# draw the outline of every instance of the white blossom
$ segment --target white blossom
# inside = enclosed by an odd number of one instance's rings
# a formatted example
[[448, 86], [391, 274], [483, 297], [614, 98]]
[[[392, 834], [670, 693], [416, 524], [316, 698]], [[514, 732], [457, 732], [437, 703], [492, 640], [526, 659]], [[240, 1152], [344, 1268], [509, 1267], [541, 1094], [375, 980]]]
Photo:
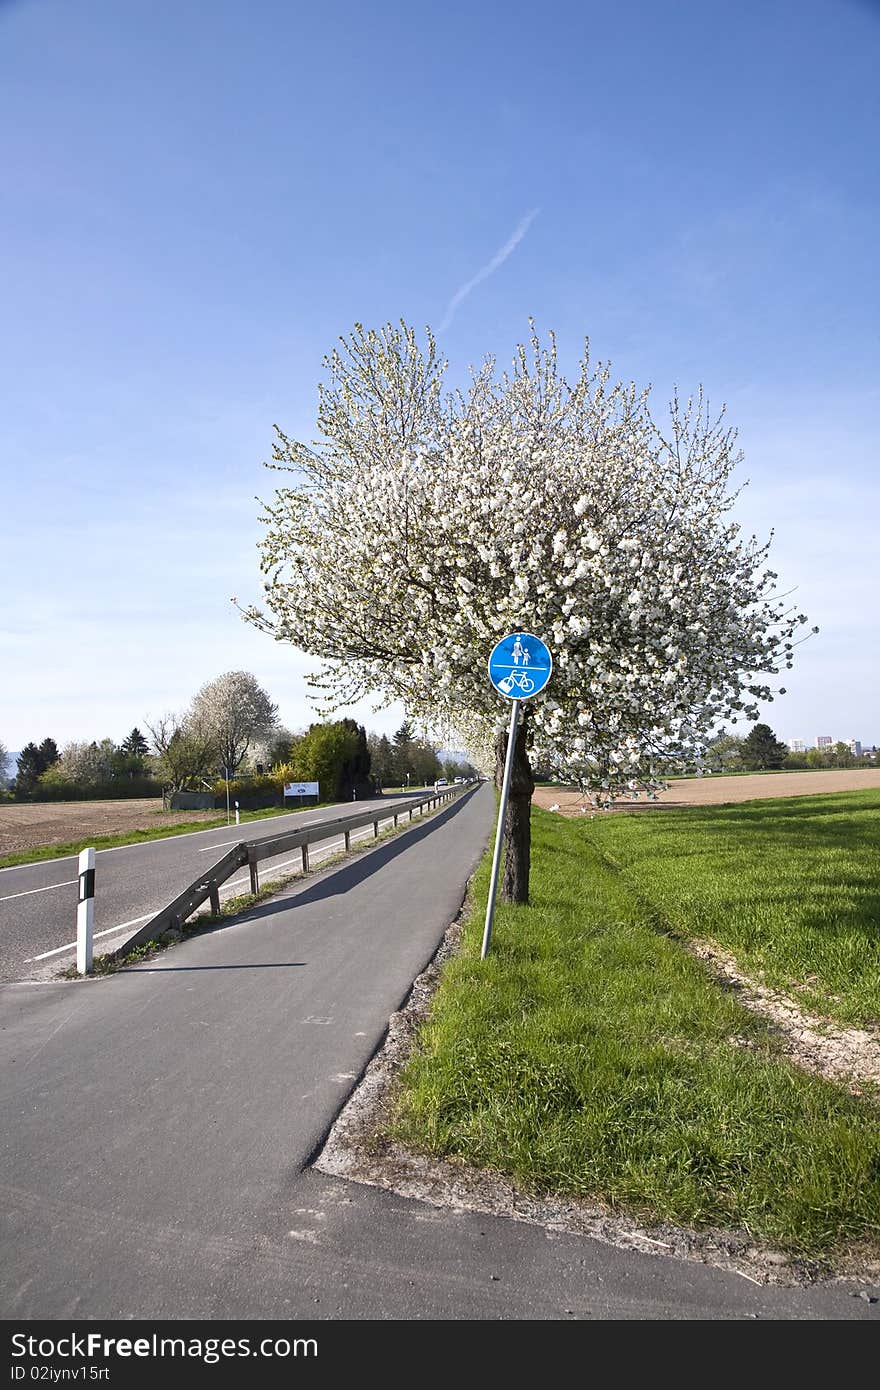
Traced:
[[325, 361], [330, 381], [320, 389], [319, 444], [308, 446], [278, 432], [273, 465], [294, 475], [264, 508], [265, 607], [244, 610], [249, 622], [323, 661], [312, 679], [328, 713], [367, 695], [403, 703], [411, 717], [453, 729], [485, 767], [495, 732], [510, 708], [489, 683], [485, 662], [497, 639], [516, 629], [543, 636], [555, 657], [552, 683], [528, 705], [532, 753], [559, 776], [593, 790], [601, 806], [617, 795], [659, 789], [659, 760], [692, 754], [717, 722], [753, 718], [774, 693], [764, 678], [791, 661], [791, 637], [806, 620], [773, 595], [774, 574], [765, 568], [769, 545], [743, 539], [727, 515], [734, 501], [735, 433], [702, 400], [673, 401], [665, 430], [650, 415], [648, 393], [612, 380], [608, 366], [592, 366], [587, 352], [571, 385], [559, 373], [554, 346], [519, 350], [511, 372], [498, 378], [491, 360], [475, 373], [466, 394], [442, 395], [444, 369], [431, 335], [423, 352], [411, 328], [386, 326], [380, 333], [358, 327]]

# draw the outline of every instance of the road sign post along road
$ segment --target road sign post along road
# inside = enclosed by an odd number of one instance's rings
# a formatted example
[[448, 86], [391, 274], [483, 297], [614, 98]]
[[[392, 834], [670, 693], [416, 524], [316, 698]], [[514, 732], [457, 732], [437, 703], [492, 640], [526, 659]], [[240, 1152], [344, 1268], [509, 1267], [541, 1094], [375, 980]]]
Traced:
[[93, 938], [96, 848], [86, 848], [79, 854], [78, 869], [77, 948], [77, 973], [83, 975], [91, 972], [93, 965]]
[[488, 954], [503, 839], [503, 829], [511, 777], [513, 757], [520, 703], [540, 693], [546, 686], [552, 674], [552, 656], [544, 641], [529, 633], [515, 632], [500, 640], [493, 649], [488, 662], [489, 679], [500, 694], [512, 701], [510, 723], [488, 900], [481, 955], [483, 960]]

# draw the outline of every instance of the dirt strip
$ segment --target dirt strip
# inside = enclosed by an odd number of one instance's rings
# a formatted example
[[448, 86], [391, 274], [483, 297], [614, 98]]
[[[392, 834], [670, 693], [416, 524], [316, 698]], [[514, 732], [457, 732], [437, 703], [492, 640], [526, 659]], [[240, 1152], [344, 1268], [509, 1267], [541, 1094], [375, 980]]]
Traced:
[[[658, 807], [664, 808], [730, 804], [760, 799], [837, 793], [880, 787], [880, 768], [868, 768], [755, 774], [719, 777], [710, 775], [670, 782], [667, 790], [659, 793], [656, 801], [649, 802], [642, 796], [636, 803], [628, 799], [615, 802], [613, 810], [642, 812]], [[589, 814], [593, 809], [576, 788], [561, 786], [538, 786], [533, 796], [533, 803], [546, 809], [554, 809], [566, 816]]]

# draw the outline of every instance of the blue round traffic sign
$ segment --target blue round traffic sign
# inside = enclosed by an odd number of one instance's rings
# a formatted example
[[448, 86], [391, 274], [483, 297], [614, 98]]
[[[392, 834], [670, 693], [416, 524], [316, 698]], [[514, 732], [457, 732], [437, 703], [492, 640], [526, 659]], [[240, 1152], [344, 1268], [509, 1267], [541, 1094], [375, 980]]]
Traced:
[[521, 700], [532, 698], [545, 688], [552, 674], [552, 659], [549, 649], [542, 640], [528, 632], [515, 632], [501, 639], [493, 649], [488, 662], [489, 677], [496, 689], [507, 698]]

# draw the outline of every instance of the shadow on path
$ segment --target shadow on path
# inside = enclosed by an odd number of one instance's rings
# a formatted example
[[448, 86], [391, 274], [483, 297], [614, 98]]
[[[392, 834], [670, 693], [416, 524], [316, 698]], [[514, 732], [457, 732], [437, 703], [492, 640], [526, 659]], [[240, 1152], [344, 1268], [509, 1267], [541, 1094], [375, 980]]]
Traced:
[[[299, 880], [279, 890], [279, 896], [266, 904], [244, 910], [240, 916], [230, 920], [229, 925], [261, 920], [288, 910], [295, 905], [309, 905], [343, 894], [364, 882], [410, 848], [419, 843], [435, 830], [459, 814], [474, 793], [470, 793], [454, 803], [446, 810], [436, 813], [421, 826], [407, 827], [391, 840], [365, 853], [361, 852], [354, 862], [327, 869], [316, 868], [314, 873], [327, 875], [310, 886]], [[224, 923], [206, 930], [223, 930]]]

